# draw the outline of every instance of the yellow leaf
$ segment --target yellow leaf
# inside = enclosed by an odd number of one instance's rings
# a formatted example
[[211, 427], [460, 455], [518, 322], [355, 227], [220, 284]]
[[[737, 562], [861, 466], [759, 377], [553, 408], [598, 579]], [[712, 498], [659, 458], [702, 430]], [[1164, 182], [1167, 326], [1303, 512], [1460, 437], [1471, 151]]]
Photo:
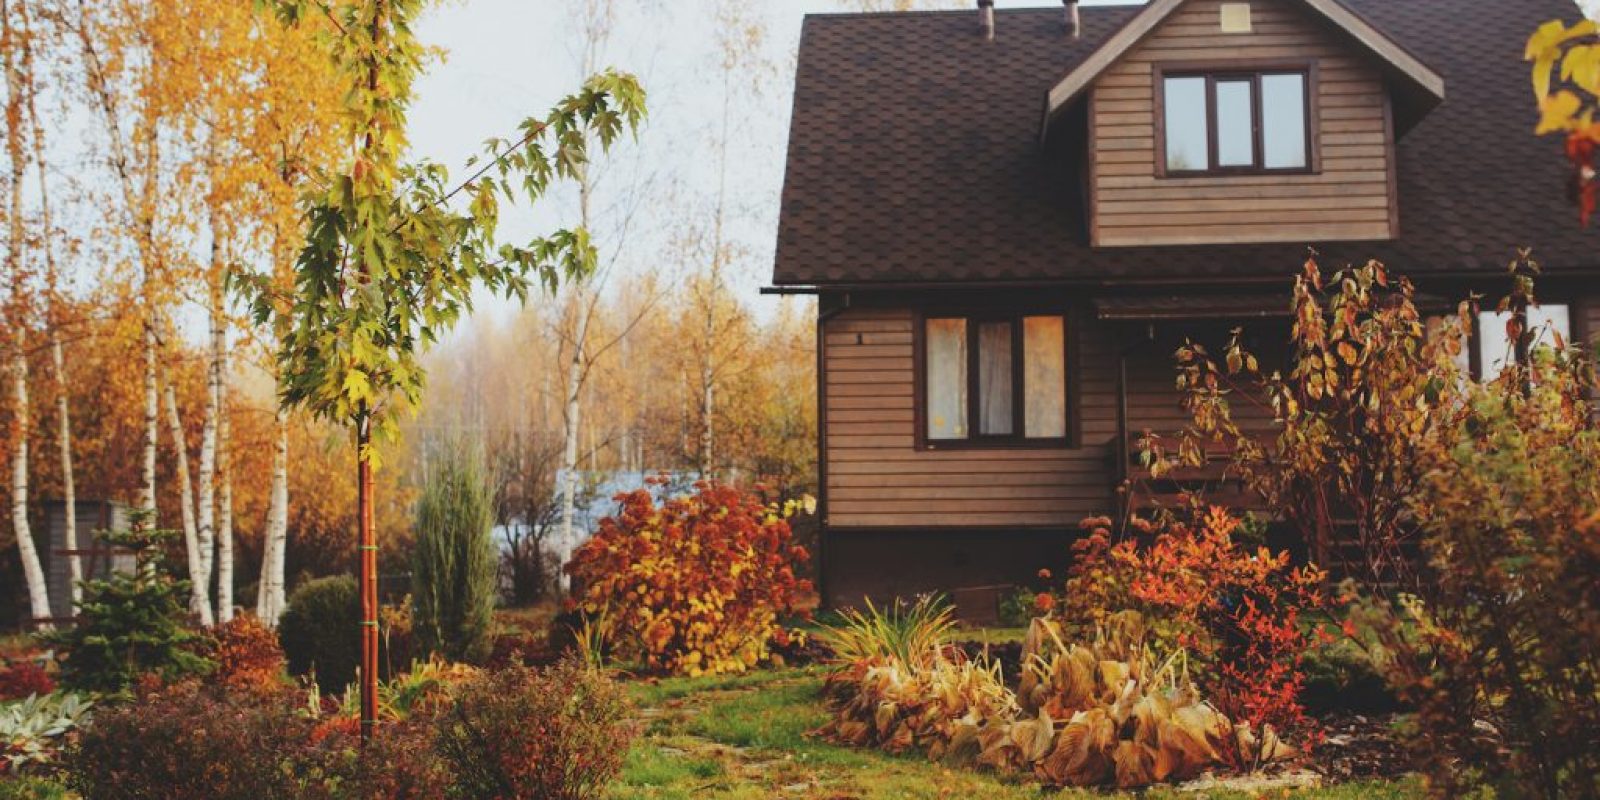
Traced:
[[1565, 130], [1571, 127], [1574, 118], [1581, 108], [1582, 103], [1579, 97], [1570, 91], [1563, 90], [1554, 95], [1546, 97], [1540, 102], [1541, 118], [1536, 129], [1536, 134], [1540, 135]]

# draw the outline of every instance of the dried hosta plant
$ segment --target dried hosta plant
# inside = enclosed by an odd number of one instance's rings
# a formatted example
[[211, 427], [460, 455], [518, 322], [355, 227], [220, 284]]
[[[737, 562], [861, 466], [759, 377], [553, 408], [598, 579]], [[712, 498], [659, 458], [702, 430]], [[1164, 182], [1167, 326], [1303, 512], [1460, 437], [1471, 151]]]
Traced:
[[[821, 732], [835, 740], [900, 752], [916, 750], [952, 765], [974, 765], [1010, 774], [1029, 773], [1052, 785], [1135, 787], [1190, 778], [1212, 768], [1251, 769], [1295, 754], [1267, 725], [1258, 734], [1246, 724], [1236, 724], [1201, 699], [1187, 672], [1186, 654], [1179, 650], [1161, 659], [1144, 641], [1144, 622], [1134, 613], [1111, 617], [1092, 642], [1067, 644], [1056, 622], [1037, 619], [1028, 633], [1020, 691], [1014, 693], [1005, 685], [998, 665], [970, 659], [937, 643], [915, 651], [919, 657], [910, 665], [880, 650], [845, 665], [828, 678], [826, 691], [838, 715]], [[872, 609], [859, 622], [870, 622]]]

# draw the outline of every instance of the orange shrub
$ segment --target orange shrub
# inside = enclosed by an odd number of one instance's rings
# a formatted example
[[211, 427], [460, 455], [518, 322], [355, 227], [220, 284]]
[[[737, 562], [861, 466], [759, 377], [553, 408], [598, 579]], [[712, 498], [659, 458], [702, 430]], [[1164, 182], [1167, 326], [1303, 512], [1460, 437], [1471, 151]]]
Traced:
[[211, 631], [210, 652], [206, 655], [218, 665], [212, 677], [227, 687], [253, 689], [270, 688], [279, 684], [285, 675], [285, 658], [275, 632], [265, 626], [254, 615], [240, 615], [226, 623], [219, 625]]
[[1215, 506], [1197, 513], [1192, 521], [1168, 520], [1160, 524], [1134, 519], [1135, 535], [1113, 542], [1108, 518], [1092, 518], [1082, 523], [1089, 535], [1075, 544], [1076, 556], [1060, 609], [1065, 620], [1087, 630], [1104, 622], [1109, 613], [1137, 610], [1152, 624], [1154, 635], [1168, 648], [1181, 648], [1193, 654], [1201, 667], [1199, 679], [1210, 700], [1232, 719], [1256, 725], [1268, 722], [1283, 730], [1305, 723], [1298, 697], [1305, 678], [1302, 663], [1308, 649], [1332, 635], [1322, 625], [1307, 625], [1307, 618], [1331, 606], [1321, 587], [1326, 575], [1314, 566], [1293, 566], [1287, 553], [1247, 547], [1234, 538], [1241, 521], [1225, 509]]
[[741, 672], [769, 658], [771, 643], [787, 636], [778, 619], [793, 612], [798, 598], [810, 589], [809, 581], [796, 577], [795, 566], [810, 558], [804, 548], [794, 544], [787, 519], [801, 506], [796, 500], [777, 507], [733, 486], [708, 481], [697, 483], [693, 494], [657, 503], [648, 488], [617, 496], [619, 513], [601, 520], [596, 535], [578, 550], [566, 568], [578, 589], [574, 605], [602, 627], [616, 655], [640, 658], [648, 667], [689, 674]]

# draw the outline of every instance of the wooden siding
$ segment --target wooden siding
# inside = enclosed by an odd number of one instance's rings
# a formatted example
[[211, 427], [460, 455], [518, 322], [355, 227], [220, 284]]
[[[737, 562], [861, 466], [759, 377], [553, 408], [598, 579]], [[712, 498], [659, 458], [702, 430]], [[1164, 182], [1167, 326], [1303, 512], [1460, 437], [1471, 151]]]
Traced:
[[1106, 443], [1114, 431], [1114, 367], [1104, 357], [1084, 346], [1080, 373], [1093, 376], [1070, 387], [1084, 392], [1082, 406], [1097, 408], [1095, 423], [1085, 419], [1084, 436], [1098, 445], [1080, 448], [917, 450], [913, 312], [907, 309], [847, 311], [825, 322], [823, 386], [826, 400], [826, 523], [833, 528], [1018, 528], [1074, 526], [1083, 516], [1107, 510], [1110, 497]]
[[[1075, 316], [1068, 335], [1076, 338], [1076, 362], [1069, 376], [1069, 392], [1076, 392], [1082, 441], [1074, 448], [918, 450], [912, 309], [854, 309], [829, 319], [824, 325], [822, 389], [825, 395], [826, 523], [832, 529], [915, 528], [1075, 529], [1081, 518], [1115, 511], [1115, 470], [1111, 446], [1118, 434], [1117, 366], [1119, 349], [1141, 339], [1145, 325], [1099, 322], [1086, 314]], [[1174, 350], [1186, 337], [1201, 341], [1220, 353], [1228, 337], [1228, 325], [1183, 325], [1163, 324], [1157, 340], [1131, 349], [1128, 359], [1129, 429], [1135, 435], [1147, 429], [1170, 437], [1178, 432], [1187, 418], [1175, 390]], [[1267, 430], [1271, 421], [1260, 411], [1243, 405], [1238, 412], [1247, 429]], [[1257, 321], [1266, 340], [1281, 339], [1273, 324]]]
[[[1221, 34], [1218, 0], [1192, 0], [1098, 79], [1090, 94], [1093, 244], [1111, 246], [1392, 239], [1399, 232], [1392, 177], [1393, 137], [1386, 88], [1373, 61], [1328, 24], [1281, 0], [1253, 0], [1253, 33]], [[1314, 174], [1261, 174], [1194, 177], [1157, 177], [1156, 66], [1211, 61], [1283, 61], [1315, 60], [1317, 118], [1312, 140], [1321, 171]]]

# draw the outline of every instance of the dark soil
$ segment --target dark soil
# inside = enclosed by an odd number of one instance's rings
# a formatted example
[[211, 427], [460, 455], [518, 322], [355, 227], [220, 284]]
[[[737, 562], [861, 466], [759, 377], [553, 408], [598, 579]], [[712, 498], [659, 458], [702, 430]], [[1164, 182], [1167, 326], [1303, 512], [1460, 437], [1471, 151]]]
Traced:
[[1023, 644], [1018, 642], [987, 643], [975, 641], [956, 642], [953, 647], [965, 654], [970, 659], [977, 659], [987, 657], [990, 661], [1000, 663], [1003, 677], [1007, 684], [1014, 687], [1020, 679], [1023, 653]]
[[1311, 766], [1333, 782], [1343, 782], [1355, 779], [1398, 777], [1414, 770], [1413, 760], [1393, 731], [1398, 715], [1388, 714], [1370, 716], [1347, 712], [1338, 712], [1317, 717], [1323, 727], [1324, 739], [1313, 749]]

